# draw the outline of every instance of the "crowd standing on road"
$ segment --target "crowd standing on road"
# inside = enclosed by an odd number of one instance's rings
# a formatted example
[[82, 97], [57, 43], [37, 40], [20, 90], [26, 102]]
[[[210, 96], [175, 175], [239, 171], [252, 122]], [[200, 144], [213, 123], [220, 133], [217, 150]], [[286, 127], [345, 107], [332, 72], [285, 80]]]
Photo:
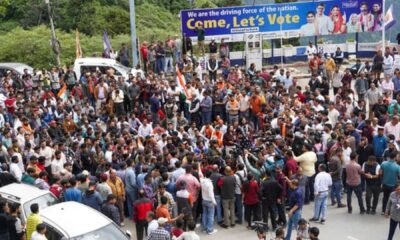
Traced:
[[[392, 72], [393, 58], [391, 50], [379, 51], [371, 61], [357, 63], [344, 71], [339, 68], [343, 60], [340, 48], [333, 54], [320, 54], [312, 44], [307, 48], [311, 77], [306, 87], [301, 87], [291, 72], [274, 66], [271, 72], [268, 68], [256, 69], [254, 63], [247, 70], [230, 64], [228, 43], [212, 41], [207, 46], [204, 42], [204, 30], [199, 26], [198, 33], [200, 52], [210, 52], [204, 72], [194, 56], [191, 38], [178, 38], [152, 44], [143, 43], [140, 48], [144, 73], [138, 68], [138, 74], [115, 78], [113, 71], [87, 70], [77, 77], [72, 68], [56, 68], [19, 75], [11, 71], [1, 78], [0, 93], [1, 186], [16, 182], [34, 185], [41, 189], [49, 190], [61, 200], [81, 202], [103, 213], [121, 227], [128, 220], [136, 224], [136, 239], [198, 239], [196, 224], [201, 223], [200, 230], [214, 235], [216, 223], [225, 229], [239, 227], [253, 229], [253, 221], [263, 221], [265, 227], [257, 233], [262, 239], [267, 231], [276, 231], [277, 239], [291, 240], [292, 230], [297, 230], [297, 239], [318, 239], [319, 228], [308, 227], [305, 219], [329, 225], [327, 204], [347, 209], [348, 214], [354, 213], [351, 198], [353, 191], [358, 199], [359, 213], [375, 215], [377, 210], [390, 218], [389, 240], [393, 239], [396, 226], [400, 223], [400, 188], [398, 184], [400, 172], [400, 125], [399, 121], [400, 101], [400, 70]], [[17, 208], [0, 200], [0, 236], [4, 239], [22, 239], [26, 228], [26, 239], [43, 236], [46, 230], [35, 215], [30, 216], [26, 226], [17, 223]], [[303, 206], [315, 202], [314, 216], [302, 216]], [[32, 206], [32, 215], [38, 212], [37, 206]], [[343, 191], [347, 194], [347, 202], [342, 199]], [[379, 207], [379, 196], [382, 191], [383, 199]], [[129, 58], [124, 55], [123, 61], [126, 66]]]

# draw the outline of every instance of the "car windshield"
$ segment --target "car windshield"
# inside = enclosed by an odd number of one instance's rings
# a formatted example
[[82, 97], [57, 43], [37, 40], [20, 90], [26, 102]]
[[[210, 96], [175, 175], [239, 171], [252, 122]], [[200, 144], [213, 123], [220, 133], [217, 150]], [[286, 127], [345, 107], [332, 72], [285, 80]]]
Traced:
[[129, 73], [131, 69], [119, 63], [115, 63], [117, 64], [114, 64], [114, 67], [121, 69], [127, 73]]
[[36, 198], [31, 200], [25, 203], [23, 206], [25, 214], [25, 218], [27, 218], [31, 212], [30, 208], [31, 204], [36, 203], [39, 205], [39, 210], [42, 210], [50, 206], [54, 205], [59, 202], [58, 201], [52, 194], [48, 193]]
[[112, 223], [110, 223], [110, 224], [106, 226], [91, 232], [75, 237], [71, 238], [71, 240], [127, 240], [130, 238], [126, 235]]

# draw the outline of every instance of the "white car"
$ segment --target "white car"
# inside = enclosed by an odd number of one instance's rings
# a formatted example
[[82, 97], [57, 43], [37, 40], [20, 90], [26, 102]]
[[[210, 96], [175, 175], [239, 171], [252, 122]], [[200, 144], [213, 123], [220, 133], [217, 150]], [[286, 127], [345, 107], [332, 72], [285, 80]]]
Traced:
[[48, 240], [117, 240], [130, 240], [130, 231], [125, 232], [111, 220], [101, 213], [94, 209], [79, 203], [70, 201], [54, 205], [39, 212], [41, 218], [47, 229], [46, 236]]
[[[129, 74], [136, 76], [138, 70], [126, 67], [117, 61], [113, 59], [103, 58], [80, 58], [75, 60], [74, 67], [74, 71], [79, 79], [86, 71], [92, 72], [100, 71], [104, 75], [110, 69], [114, 70], [114, 76], [118, 77], [121, 76], [125, 78], [126, 81], [129, 77]], [[141, 77], [144, 78], [144, 73], [140, 70]]]
[[20, 75], [24, 74], [24, 69], [27, 69], [29, 74], [31, 74], [33, 73], [33, 69], [31, 66], [21, 63], [0, 63], [0, 78], [6, 75], [8, 71], [13, 71], [17, 72], [18, 75]]
[[59, 202], [57, 198], [49, 191], [43, 190], [31, 185], [20, 183], [14, 183], [7, 185], [0, 188], [0, 197], [10, 203], [19, 203], [21, 206], [21, 220], [24, 222], [31, 212], [30, 208], [31, 204], [36, 203], [39, 205], [39, 209], [40, 211]]

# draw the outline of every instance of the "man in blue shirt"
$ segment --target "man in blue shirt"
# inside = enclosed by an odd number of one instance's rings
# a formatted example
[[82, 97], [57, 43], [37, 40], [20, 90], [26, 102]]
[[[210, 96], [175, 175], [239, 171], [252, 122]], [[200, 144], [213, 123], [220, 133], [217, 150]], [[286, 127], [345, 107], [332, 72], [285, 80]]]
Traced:
[[387, 143], [386, 138], [383, 134], [384, 132], [384, 128], [380, 126], [378, 126], [378, 133], [377, 135], [373, 137], [373, 142], [374, 154], [377, 159], [377, 160], [380, 164], [382, 161], [383, 154], [385, 150], [387, 147]]
[[290, 209], [288, 213], [288, 225], [287, 234], [285, 240], [290, 240], [291, 238], [291, 234], [293, 226], [296, 230], [297, 228], [298, 222], [301, 218], [303, 203], [304, 202], [302, 190], [298, 187], [299, 183], [296, 179], [293, 180], [289, 182], [290, 187], [292, 190], [290, 194], [289, 201], [289, 207]]
[[395, 157], [400, 157], [400, 153], [393, 152], [389, 154], [389, 159], [381, 164], [380, 173], [382, 177], [382, 186], [383, 196], [382, 209], [382, 213], [385, 213], [387, 204], [390, 194], [394, 191], [397, 186], [397, 182], [400, 176], [400, 167], [395, 160], [397, 158]]
[[397, 96], [398, 93], [400, 93], [400, 72], [398, 69], [397, 72], [396, 70], [392, 79], [394, 85], [394, 89], [393, 93], [394, 97]]
[[77, 187], [77, 182], [75, 178], [74, 177], [69, 180], [70, 186], [65, 192], [64, 195], [64, 202], [71, 201], [81, 202], [82, 197], [82, 193]]
[[136, 201], [137, 197], [137, 188], [136, 175], [134, 169], [134, 162], [131, 158], [127, 160], [127, 165], [128, 167], [126, 171], [125, 178], [125, 188], [127, 199], [127, 207], [130, 220], [131, 219], [133, 219], [133, 203]]

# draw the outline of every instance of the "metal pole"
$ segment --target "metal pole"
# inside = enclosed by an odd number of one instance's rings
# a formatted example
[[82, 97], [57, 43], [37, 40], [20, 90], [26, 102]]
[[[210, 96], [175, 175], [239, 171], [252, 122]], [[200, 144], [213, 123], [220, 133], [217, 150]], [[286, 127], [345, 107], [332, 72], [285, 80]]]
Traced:
[[382, 3], [382, 11], [384, 22], [382, 30], [382, 52], [386, 51], [385, 50], [385, 26], [386, 20], [385, 22], [386, 12], [385, 6], [386, 4], [386, 0], [383, 0]]
[[131, 35], [132, 53], [132, 66], [135, 67], [138, 63], [137, 44], [136, 29], [135, 10], [135, 1], [133, 0], [129, 0], [130, 12], [130, 17], [131, 31]]
[[[283, 70], [283, 61], [284, 55], [283, 57], [284, 53], [283, 42], [283, 37], [282, 24], [280, 24], [280, 33], [281, 37], [280, 35], [281, 51], [281, 67]], [[280, 10], [280, 18], [282, 15], [282, 10]]]
[[[45, 0], [46, 6], [47, 4], [48, 13], [50, 24], [51, 29], [52, 45], [54, 51], [56, 55], [57, 66], [61, 66], [60, 55], [58, 43], [58, 41], [56, 37], [56, 34], [53, 20], [51, 12], [50, 0]], [[57, 46], [54, 45], [57, 44]]]

